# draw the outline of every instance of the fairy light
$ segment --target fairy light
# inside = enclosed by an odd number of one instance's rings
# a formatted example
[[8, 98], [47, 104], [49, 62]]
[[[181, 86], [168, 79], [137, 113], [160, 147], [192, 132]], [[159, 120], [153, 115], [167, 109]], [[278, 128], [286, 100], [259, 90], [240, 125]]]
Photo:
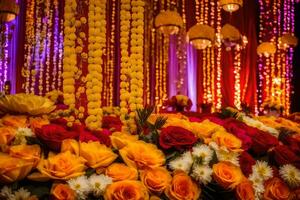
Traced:
[[239, 49], [238, 48], [236, 52], [235, 50], [234, 68], [235, 83], [234, 87], [235, 89], [234, 100], [234, 104], [237, 109], [241, 109], [241, 89], [240, 80], [241, 62], [241, 50]]
[[51, 47], [52, 29], [52, 23], [53, 13], [53, 9], [50, 9], [50, 2], [51, 1], [47, 0], [47, 6], [46, 11], [47, 9], [47, 14], [49, 17], [49, 19], [47, 19], [47, 23], [48, 27], [47, 28], [46, 39], [46, 43], [47, 43], [45, 51], [46, 55], [46, 61], [45, 65], [46, 71], [46, 86], [45, 91], [46, 93], [50, 91], [50, 53]]
[[[217, 101], [216, 108], [220, 110], [222, 107], [222, 100], [221, 83], [221, 77], [222, 73], [221, 64], [221, 53], [222, 51], [221, 46], [218, 46], [217, 49], [217, 79], [216, 83], [217, 87]], [[217, 33], [220, 34], [221, 30], [221, 8], [218, 4], [217, 6]]]
[[55, 11], [54, 18], [54, 32], [53, 30], [54, 35], [53, 37], [54, 41], [53, 48], [54, 48], [53, 55], [53, 80], [51, 86], [51, 90], [55, 90], [57, 87], [57, 79], [59, 79], [59, 77], [57, 77], [58, 72], [58, 68], [57, 63], [59, 51], [59, 17], [58, 4], [58, 0], [54, 0], [54, 13]]
[[59, 46], [58, 47], [59, 51], [58, 58], [58, 77], [57, 75], [58, 79], [57, 84], [59, 89], [61, 89], [62, 85], [62, 75], [63, 69], [62, 65], [63, 57], [63, 46], [64, 40], [63, 33], [64, 27], [64, 23], [63, 19], [61, 19], [60, 24], [59, 42]]

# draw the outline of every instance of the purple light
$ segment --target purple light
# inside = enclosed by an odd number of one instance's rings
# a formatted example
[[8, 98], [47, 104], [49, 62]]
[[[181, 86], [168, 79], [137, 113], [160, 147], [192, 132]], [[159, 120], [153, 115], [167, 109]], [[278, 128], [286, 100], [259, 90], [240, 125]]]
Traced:
[[196, 54], [197, 54], [196, 50], [191, 46], [193, 45], [188, 44], [187, 47], [187, 71], [188, 77], [187, 75], [188, 83], [188, 95], [191, 100], [192, 100], [193, 104], [192, 108], [191, 109], [192, 111], [196, 111], [197, 107], [197, 85], [196, 87], [197, 81], [197, 58]]

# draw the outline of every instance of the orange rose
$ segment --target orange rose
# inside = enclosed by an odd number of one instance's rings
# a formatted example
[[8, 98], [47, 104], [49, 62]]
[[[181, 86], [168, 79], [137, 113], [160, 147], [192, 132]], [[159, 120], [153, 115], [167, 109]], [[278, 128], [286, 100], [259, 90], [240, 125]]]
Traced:
[[92, 168], [106, 167], [110, 165], [118, 156], [109, 148], [104, 145], [99, 143], [100, 142], [91, 142], [87, 143], [80, 143], [80, 156], [81, 156], [87, 160], [87, 165]]
[[62, 184], [58, 184], [54, 186], [51, 192], [52, 196], [53, 196], [54, 200], [75, 200], [76, 198], [75, 193], [68, 185]]
[[194, 181], [193, 182], [190, 176], [189, 176], [184, 172], [180, 171], [176, 171], [174, 174], [171, 184], [171, 185], [168, 186], [165, 191], [166, 196], [171, 200], [196, 200], [199, 198], [201, 191], [201, 190]]
[[129, 167], [124, 164], [118, 163], [114, 163], [108, 167], [105, 171], [105, 174], [113, 179], [113, 181], [131, 180], [137, 180], [138, 178], [138, 173], [136, 169], [132, 167]]
[[153, 168], [161, 166], [165, 163], [165, 157], [163, 153], [154, 145], [149, 143], [146, 143], [142, 141], [137, 141], [139, 142], [132, 142], [120, 150], [119, 151], [120, 154], [124, 161], [128, 166], [140, 169], [151, 168]]
[[237, 200], [255, 200], [254, 190], [251, 182], [247, 180], [242, 182], [236, 187], [236, 196]]
[[79, 144], [76, 140], [72, 139], [67, 139], [63, 140], [61, 147], [61, 152], [64, 152], [69, 151], [74, 154], [78, 156], [79, 156], [80, 151], [79, 148]]
[[16, 132], [15, 128], [7, 126], [3, 127], [0, 127], [0, 145], [6, 145], [10, 144], [10, 143], [14, 138], [16, 134]]
[[217, 131], [225, 131], [225, 129], [221, 126], [208, 120], [205, 120], [200, 123], [196, 122], [190, 122], [191, 130], [198, 138], [210, 138], [213, 133]]
[[290, 196], [291, 193], [287, 185], [280, 179], [276, 177], [274, 177], [266, 181], [265, 186], [265, 191], [263, 196], [263, 200], [288, 200]]
[[216, 131], [212, 136], [212, 141], [216, 142], [219, 146], [225, 146], [227, 149], [232, 150], [240, 150], [241, 146], [242, 148], [242, 143], [240, 139], [233, 135], [225, 131]]
[[172, 178], [167, 169], [163, 167], [157, 167], [159, 168], [148, 169], [141, 171], [140, 175], [142, 183], [152, 192], [157, 193], [161, 193], [170, 185]]
[[113, 183], [107, 187], [104, 197], [105, 200], [147, 200], [149, 199], [149, 195], [146, 188], [145, 187], [142, 183], [138, 181], [128, 180], [123, 180], [125, 181], [120, 181]]
[[39, 145], [27, 145], [21, 144], [23, 145], [19, 145], [10, 147], [9, 152], [9, 154], [13, 157], [14, 157], [18, 158], [23, 159], [29, 162], [32, 162], [34, 167], [36, 167], [40, 159], [41, 155], [41, 149]]
[[124, 147], [129, 143], [131, 142], [138, 141], [138, 136], [136, 135], [131, 135], [127, 133], [119, 132], [115, 132], [110, 136], [111, 140], [112, 146], [117, 149], [120, 149]]
[[38, 165], [37, 168], [43, 175], [53, 179], [62, 180], [67, 180], [85, 174], [85, 164], [86, 160], [73, 154], [70, 154], [72, 153], [68, 151], [66, 152], [60, 153], [51, 157], [50, 158], [49, 156], [47, 160], [41, 160]]
[[218, 163], [213, 165], [213, 176], [216, 182], [226, 189], [234, 189], [237, 185], [241, 183], [243, 179], [243, 175], [240, 168], [237, 166], [229, 162], [220, 162]]
[[4, 184], [6, 183], [10, 183], [24, 179], [29, 173], [32, 169], [33, 167], [33, 163], [22, 159], [11, 157], [10, 155], [2, 153], [0, 153], [0, 183]]
[[27, 127], [27, 117], [25, 116], [19, 115], [15, 116], [11, 115], [7, 115], [5, 116], [1, 119], [3, 124], [7, 126], [10, 126], [16, 128], [23, 128]]
[[34, 118], [30, 118], [29, 123], [30, 124], [30, 128], [34, 131], [39, 128], [42, 128], [43, 124], [44, 125], [50, 124], [49, 120], [44, 118], [38, 117]]

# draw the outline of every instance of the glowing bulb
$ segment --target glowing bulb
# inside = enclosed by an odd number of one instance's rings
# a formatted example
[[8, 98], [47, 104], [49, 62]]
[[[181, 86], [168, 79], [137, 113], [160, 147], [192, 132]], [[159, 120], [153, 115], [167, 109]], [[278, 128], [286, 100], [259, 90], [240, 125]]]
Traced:
[[239, 5], [237, 4], [225, 4], [227, 5], [223, 5], [223, 9], [226, 11], [231, 13], [237, 11], [239, 9]]

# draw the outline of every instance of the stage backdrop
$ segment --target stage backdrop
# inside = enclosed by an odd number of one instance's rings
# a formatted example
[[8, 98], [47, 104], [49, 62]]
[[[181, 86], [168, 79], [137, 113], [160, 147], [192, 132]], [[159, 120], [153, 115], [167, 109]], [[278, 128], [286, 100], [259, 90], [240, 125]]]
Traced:
[[[143, 104], [155, 104], [160, 108], [164, 99], [179, 93], [188, 95], [194, 103], [193, 110], [199, 110], [203, 107], [212, 106], [213, 111], [225, 106], [234, 106], [240, 108], [245, 105], [258, 113], [263, 101], [273, 96], [272, 87], [273, 78], [281, 77], [282, 83], [279, 88], [286, 91], [279, 95], [285, 107], [289, 108], [290, 96], [292, 89], [290, 82], [292, 72], [290, 59], [293, 55], [293, 51], [278, 53], [270, 63], [268, 59], [258, 57], [256, 51], [258, 43], [270, 40], [276, 42], [280, 34], [294, 31], [293, 21], [294, 17], [294, 0], [254, 1], [245, 1], [241, 9], [231, 14], [223, 11], [215, 1], [202, 0], [198, 1], [179, 0], [175, 1], [171, 0], [160, 1], [156, 0], [145, 1], [144, 12], [142, 45], [143, 55], [140, 60], [143, 67], [142, 87], [143, 91]], [[63, 81], [64, 69], [64, 55], [66, 51], [64, 41], [66, 33], [65, 8], [65, 2], [57, 0], [38, 1], [34, 0], [25, 0], [20, 2], [21, 12], [14, 24], [13, 36], [9, 46], [9, 53], [5, 53], [7, 64], [3, 69], [8, 69], [3, 80], [9, 80], [16, 83], [16, 92], [31, 92], [42, 95], [54, 89], [63, 89], [63, 84], [71, 84]], [[103, 88], [100, 95], [102, 106], [120, 105], [120, 90], [130, 86], [122, 84], [122, 74], [124, 70], [122, 66], [124, 55], [134, 54], [130, 40], [133, 33], [139, 25], [132, 24], [136, 12], [129, 8], [124, 10], [121, 0], [107, 0], [104, 13], [106, 21], [100, 22], [105, 34], [105, 42], [101, 48], [102, 76]], [[75, 19], [72, 25], [76, 28], [74, 41], [76, 49], [76, 64], [74, 91], [77, 107], [88, 104], [85, 88], [87, 80], [89, 57], [89, 44], [88, 39], [91, 32], [89, 20], [89, 9], [88, 1], [77, 1]], [[222, 26], [228, 23], [238, 28], [242, 35], [247, 37], [248, 43], [245, 47], [239, 50], [232, 49], [228, 51], [224, 46], [215, 47], [204, 50], [197, 50], [186, 42], [186, 33], [188, 29], [198, 23], [207, 24], [215, 28], [218, 33]], [[178, 35], [169, 37], [162, 35], [154, 26], [154, 19], [162, 9], [174, 9], [175, 7], [183, 18], [184, 27]], [[284, 66], [285, 70], [272, 74], [271, 69], [274, 64]], [[124, 47], [124, 38], [122, 34], [129, 35], [127, 40], [128, 45]], [[129, 14], [129, 21], [123, 20]], [[270, 31], [266, 26], [275, 27]], [[283, 56], [287, 59], [276, 59]], [[269, 8], [270, 12], [265, 13]]]

